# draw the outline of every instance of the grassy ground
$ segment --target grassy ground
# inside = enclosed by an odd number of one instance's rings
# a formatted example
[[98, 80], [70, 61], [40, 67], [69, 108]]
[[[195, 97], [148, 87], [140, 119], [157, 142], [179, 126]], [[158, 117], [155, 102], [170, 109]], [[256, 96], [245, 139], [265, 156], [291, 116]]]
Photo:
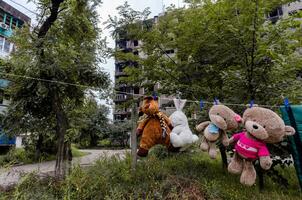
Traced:
[[87, 152], [83, 152], [78, 149], [74, 146], [72, 144], [71, 150], [72, 148], [72, 153], [73, 157], [80, 157], [90, 154]]
[[49, 179], [41, 181], [33, 175], [28, 175], [20, 185], [15, 190], [5, 194], [0, 194], [0, 199], [29, 199], [33, 200], [37, 199], [41, 200], [45, 199], [73, 199], [77, 200], [92, 199], [106, 199], [110, 200], [119, 199], [186, 199], [190, 200], [199, 199], [212, 199], [249, 200], [253, 199], [270, 200], [295, 200], [302, 199], [302, 195], [299, 191], [298, 182], [293, 168], [289, 168], [282, 170], [282, 174], [286, 176], [290, 184], [287, 189], [271, 181], [269, 177], [265, 176], [265, 191], [259, 192], [258, 186], [248, 187], [242, 186], [239, 182], [239, 176], [232, 175], [222, 170], [220, 159], [214, 160], [210, 160], [207, 155], [198, 151], [187, 153], [169, 155], [164, 151], [155, 150], [151, 152], [148, 158], [139, 160], [136, 171], [134, 172], [130, 170], [130, 157], [128, 156], [125, 160], [121, 161], [116, 158], [101, 160], [94, 166], [86, 169], [74, 168], [65, 181], [59, 182]]
[[[37, 162], [37, 161], [34, 160], [34, 153], [30, 152], [28, 152], [24, 149], [20, 148], [18, 149], [12, 148], [6, 153], [2, 155], [0, 155], [0, 167], [12, 166], [18, 164], [29, 164]], [[84, 156], [88, 154], [87, 152], [83, 152], [78, 149], [73, 145], [72, 146], [72, 151], [73, 157], [80, 157]], [[39, 162], [49, 161], [57, 159], [55, 155], [44, 155], [40, 158]]]

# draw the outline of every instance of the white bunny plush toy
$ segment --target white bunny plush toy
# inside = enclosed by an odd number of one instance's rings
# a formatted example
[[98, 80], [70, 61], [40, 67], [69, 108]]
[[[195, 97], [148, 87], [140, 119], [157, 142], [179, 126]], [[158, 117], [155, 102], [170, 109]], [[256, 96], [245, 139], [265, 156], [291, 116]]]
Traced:
[[198, 136], [193, 134], [189, 127], [188, 120], [186, 116], [182, 111], [183, 107], [185, 106], [186, 100], [177, 99], [173, 99], [176, 109], [176, 111], [169, 117], [171, 121], [173, 128], [170, 134], [170, 138], [171, 144], [175, 147], [185, 147], [195, 142], [199, 139]]

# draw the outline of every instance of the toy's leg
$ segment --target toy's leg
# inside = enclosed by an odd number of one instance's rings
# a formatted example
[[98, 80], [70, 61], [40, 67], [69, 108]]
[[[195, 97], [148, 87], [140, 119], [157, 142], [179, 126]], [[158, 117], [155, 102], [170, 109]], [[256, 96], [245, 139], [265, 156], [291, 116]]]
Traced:
[[141, 157], [146, 157], [148, 154], [148, 150], [140, 147], [138, 151], [137, 150], [137, 155]]
[[242, 172], [243, 168], [243, 161], [236, 152], [235, 154], [234, 152], [234, 155], [232, 159], [231, 160], [230, 164], [228, 166], [228, 171], [233, 174], [240, 174]]
[[[164, 139], [163, 139], [161, 143], [163, 144], [161, 145], [165, 145], [168, 151], [171, 152], [180, 152], [178, 151], [182, 148], [180, 147], [174, 147], [171, 140], [172, 133], [171, 133], [169, 138], [168, 136]], [[175, 134], [177, 138], [178, 140], [178, 136], [179, 135]]]
[[227, 133], [223, 131], [221, 134], [222, 134], [221, 137], [221, 141], [224, 146], [229, 146], [229, 139]]
[[216, 146], [216, 142], [209, 142], [209, 154], [210, 158], [215, 159], [217, 154]]
[[200, 145], [200, 149], [203, 151], [208, 151], [209, 150], [209, 146], [208, 142], [204, 136]]
[[139, 149], [137, 153], [137, 155], [142, 157], [146, 157], [148, 154], [149, 149], [155, 145], [155, 139], [149, 136], [148, 135], [148, 134], [143, 133], [141, 138], [140, 143]]
[[174, 132], [171, 132], [170, 136], [170, 140], [171, 144], [173, 144], [174, 147], [182, 147], [183, 145], [183, 141], [182, 141], [180, 136]]
[[256, 172], [254, 167], [251, 161], [244, 160], [243, 169], [240, 179], [240, 182], [245, 185], [250, 186], [251, 186], [255, 183], [256, 179]]

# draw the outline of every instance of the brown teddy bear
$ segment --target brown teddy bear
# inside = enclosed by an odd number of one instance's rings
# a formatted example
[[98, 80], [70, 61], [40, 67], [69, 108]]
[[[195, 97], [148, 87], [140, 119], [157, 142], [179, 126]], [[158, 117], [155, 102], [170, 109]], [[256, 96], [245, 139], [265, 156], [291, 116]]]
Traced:
[[177, 151], [179, 148], [174, 148], [170, 142], [170, 137], [171, 129], [173, 128], [169, 119], [165, 114], [159, 111], [158, 98], [156, 97], [149, 96], [144, 98], [140, 111], [144, 114], [140, 119], [138, 123], [137, 131], [137, 135], [142, 136], [140, 142], [139, 151], [138, 149], [137, 155], [143, 157], [147, 156], [150, 148], [158, 144], [165, 145], [169, 151]]
[[202, 130], [204, 134], [204, 138], [200, 146], [201, 150], [206, 151], [208, 151], [209, 155], [212, 159], [215, 159], [217, 154], [216, 146], [216, 142], [220, 139], [221, 139], [221, 141], [224, 146], [228, 146], [229, 144], [229, 140], [226, 131], [235, 130], [241, 122], [241, 117], [232, 110], [226, 106], [224, 105], [218, 104], [220, 105], [213, 105], [209, 111], [209, 117], [211, 121], [209, 121], [203, 122], [196, 127], [197, 132], [202, 132]]
[[292, 135], [296, 132], [292, 127], [286, 126], [281, 118], [274, 112], [268, 109], [260, 107], [247, 108], [243, 115], [243, 120], [245, 127], [246, 131], [234, 135], [230, 138], [229, 143], [233, 143], [236, 142], [235, 147], [235, 153], [228, 167], [228, 172], [235, 174], [241, 174], [240, 182], [245, 185], [250, 186], [254, 184], [256, 179], [256, 172], [252, 162], [259, 158], [260, 165], [263, 169], [267, 170], [271, 167], [272, 163], [268, 149], [265, 143], [276, 143], [282, 141], [284, 136]]

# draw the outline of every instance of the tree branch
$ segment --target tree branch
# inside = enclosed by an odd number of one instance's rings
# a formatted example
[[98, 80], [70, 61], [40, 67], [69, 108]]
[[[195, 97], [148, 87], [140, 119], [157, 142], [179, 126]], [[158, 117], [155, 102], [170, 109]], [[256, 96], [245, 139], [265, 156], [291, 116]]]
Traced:
[[50, 9], [51, 13], [50, 15], [44, 22], [40, 28], [38, 32], [38, 38], [43, 38], [47, 33], [53, 24], [56, 20], [58, 16], [59, 12], [59, 8], [62, 2], [63, 4], [64, 0], [51, 0], [52, 5]]

